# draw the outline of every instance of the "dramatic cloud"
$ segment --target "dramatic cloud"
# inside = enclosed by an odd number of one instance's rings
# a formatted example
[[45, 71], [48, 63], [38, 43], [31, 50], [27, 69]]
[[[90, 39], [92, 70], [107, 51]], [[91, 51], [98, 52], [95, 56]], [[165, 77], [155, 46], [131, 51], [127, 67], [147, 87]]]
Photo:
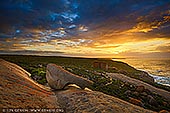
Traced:
[[81, 56], [98, 56], [103, 57], [126, 56], [138, 56], [142, 55], [145, 56], [155, 54], [163, 54], [163, 56], [169, 55], [170, 31], [170, 0], [127, 0], [129, 1], [121, 0], [109, 0], [105, 1], [101, 0], [49, 0], [1, 0], [0, 9], [0, 49], [1, 53], [7, 52], [18, 53], [31, 53], [35, 54], [36, 50], [38, 54], [49, 51], [50, 52], [60, 52], [57, 54], [63, 54]]
[[155, 49], [162, 52], [170, 52], [170, 44], [168, 44], [164, 46], [159, 46]]

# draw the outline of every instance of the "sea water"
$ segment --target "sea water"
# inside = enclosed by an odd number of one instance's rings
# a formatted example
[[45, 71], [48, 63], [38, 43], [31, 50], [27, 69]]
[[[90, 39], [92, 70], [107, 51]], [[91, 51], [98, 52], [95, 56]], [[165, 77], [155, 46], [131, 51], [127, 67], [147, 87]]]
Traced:
[[124, 59], [114, 59], [112, 60], [120, 61], [124, 62], [134, 67], [139, 70], [142, 70], [148, 72], [150, 76], [154, 77], [155, 82], [157, 82], [157, 83], [165, 85], [170, 86], [170, 58], [126, 58]]

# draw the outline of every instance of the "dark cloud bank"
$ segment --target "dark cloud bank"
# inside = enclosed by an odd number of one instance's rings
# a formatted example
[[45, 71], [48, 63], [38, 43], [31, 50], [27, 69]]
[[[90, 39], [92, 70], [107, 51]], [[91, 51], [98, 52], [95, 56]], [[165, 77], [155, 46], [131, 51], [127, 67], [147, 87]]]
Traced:
[[[8, 39], [12, 40], [17, 38], [23, 41], [31, 38], [32, 42], [31, 43], [35, 42], [38, 43], [37, 38], [40, 36], [39, 43], [46, 43], [57, 38], [62, 39], [71, 39], [80, 38], [84, 37], [94, 41], [107, 40], [113, 40], [119, 37], [123, 33], [133, 33], [137, 36], [140, 36], [140, 38], [135, 40], [141, 40], [141, 36], [144, 40], [147, 38], [157, 37], [160, 38], [170, 38], [170, 0], [49, 0], [1, 0], [0, 3], [0, 39], [1, 45], [6, 46], [10, 44], [4, 40]], [[103, 38], [97, 38], [101, 36]], [[27, 43], [30, 44], [29, 40]]]

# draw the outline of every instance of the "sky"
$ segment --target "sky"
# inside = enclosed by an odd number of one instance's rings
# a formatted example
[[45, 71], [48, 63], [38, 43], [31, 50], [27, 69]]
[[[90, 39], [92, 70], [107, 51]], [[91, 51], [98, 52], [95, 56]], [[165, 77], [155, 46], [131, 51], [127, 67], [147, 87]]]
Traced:
[[129, 57], [166, 57], [170, 58], [170, 0], [0, 0], [0, 54], [16, 54], [56, 56], [67, 56], [90, 57], [102, 57], [106, 58]]

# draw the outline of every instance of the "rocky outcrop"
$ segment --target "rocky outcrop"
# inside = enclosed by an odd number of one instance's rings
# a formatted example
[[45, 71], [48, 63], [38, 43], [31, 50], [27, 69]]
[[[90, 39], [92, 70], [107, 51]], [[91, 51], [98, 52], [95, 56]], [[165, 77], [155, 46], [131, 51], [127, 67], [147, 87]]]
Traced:
[[[153, 113], [152, 111], [139, 107], [124, 101], [112, 96], [109, 96], [100, 92], [83, 90], [81, 89], [71, 88], [63, 90], [55, 90], [55, 92], [53, 92], [47, 87], [38, 84], [31, 79], [29, 78], [28, 73], [20, 67], [12, 63], [2, 60], [0, 60], [0, 113], [3, 107], [4, 108], [62, 108], [66, 110], [66, 113], [80, 113], [84, 112], [89, 113]], [[63, 73], [63, 69], [61, 72]]]
[[[94, 91], [89, 91], [77, 89], [68, 89], [70, 90], [65, 90], [58, 92], [57, 90], [56, 94], [59, 98], [59, 101], [60, 103], [68, 113], [155, 113], [151, 111], [129, 103], [115, 97], [107, 95], [103, 93]], [[63, 101], [64, 100], [66, 101]]]
[[39, 84], [33, 81], [29, 76], [30, 74], [26, 71], [20, 67], [14, 64], [1, 59], [0, 58], [0, 110], [2, 110], [1, 108], [60, 108], [59, 104], [55, 95], [50, 89]]
[[93, 68], [96, 68], [104, 70], [108, 70], [108, 64], [105, 62], [100, 62], [102, 61], [98, 62], [100, 61], [97, 61], [93, 62]]
[[144, 92], [145, 88], [145, 87], [141, 85], [142, 86], [137, 86], [136, 91], [140, 93]]
[[107, 77], [109, 77], [113, 79], [117, 79], [122, 81], [126, 83], [126, 82], [132, 84], [134, 84], [136, 87], [137, 85], [137, 87], [136, 91], [140, 93], [142, 92], [146, 89], [152, 92], [153, 93], [157, 94], [163, 97], [168, 101], [170, 102], [170, 92], [167, 91], [159, 88], [157, 88], [149, 84], [139, 80], [132, 78], [129, 77], [125, 75], [117, 73], [107, 73]]
[[139, 106], [143, 106], [143, 103], [141, 102], [142, 101], [134, 98], [130, 98], [129, 101], [131, 103]]
[[142, 80], [143, 80], [149, 83], [154, 83], [154, 78], [147, 73], [148, 72], [142, 71], [143, 72], [138, 75], [141, 81]]
[[93, 82], [91, 81], [76, 75], [69, 72], [65, 70], [60, 66], [58, 66], [54, 64], [48, 64], [47, 67], [46, 78], [50, 87], [53, 89], [62, 89], [66, 86], [70, 84], [75, 84], [79, 86], [83, 89], [86, 87], [90, 87], [88, 86], [92, 85]]
[[162, 110], [158, 113], [168, 113], [170, 112], [166, 110]]

